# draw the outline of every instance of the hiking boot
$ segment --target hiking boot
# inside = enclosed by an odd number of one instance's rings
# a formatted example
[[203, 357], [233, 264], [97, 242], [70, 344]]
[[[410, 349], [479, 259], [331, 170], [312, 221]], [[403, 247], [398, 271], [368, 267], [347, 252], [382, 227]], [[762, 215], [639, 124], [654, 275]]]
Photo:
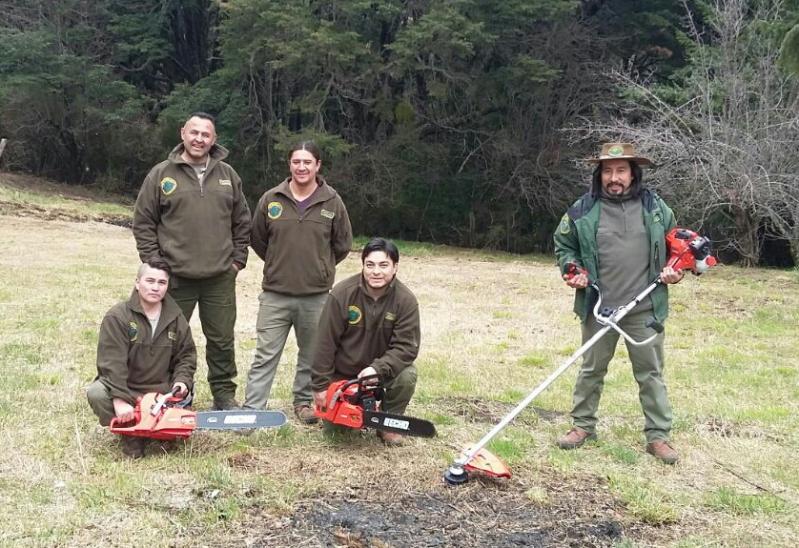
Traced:
[[382, 431], [378, 431], [377, 434], [379, 438], [381, 438], [384, 444], [389, 447], [394, 447], [403, 445], [404, 436], [398, 433], [388, 432]]
[[295, 415], [300, 422], [304, 424], [316, 424], [319, 420], [314, 413], [313, 409], [310, 405], [306, 404], [302, 404], [295, 406], [294, 411]]
[[666, 464], [675, 464], [679, 459], [678, 454], [669, 444], [666, 440], [655, 440], [648, 443], [645, 451]]
[[123, 436], [121, 442], [121, 450], [124, 455], [132, 459], [138, 459], [143, 457], [146, 441], [144, 438], [128, 436]]
[[567, 450], [579, 448], [588, 440], [596, 440], [596, 435], [588, 432], [578, 427], [574, 427], [569, 430], [567, 434], [558, 439], [557, 444], [559, 448]]
[[220, 410], [225, 411], [232, 410], [236, 410], [240, 408], [239, 404], [234, 397], [225, 397], [217, 398], [215, 397], [213, 401], [213, 410]]

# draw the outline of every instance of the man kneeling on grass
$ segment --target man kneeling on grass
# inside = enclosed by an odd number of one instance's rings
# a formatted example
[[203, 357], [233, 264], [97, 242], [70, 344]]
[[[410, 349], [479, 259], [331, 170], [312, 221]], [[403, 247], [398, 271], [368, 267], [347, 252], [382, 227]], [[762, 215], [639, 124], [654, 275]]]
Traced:
[[[169, 266], [160, 259], [154, 259], [140, 266], [132, 294], [128, 300], [118, 303], [106, 313], [100, 329], [97, 354], [97, 377], [87, 390], [89, 404], [103, 426], [108, 426], [114, 417], [123, 422], [134, 420], [134, 407], [137, 397], [148, 392], [172, 393], [184, 400], [178, 405], [184, 407], [191, 404], [194, 372], [196, 368], [196, 352], [189, 325], [175, 301], [166, 294], [169, 281]], [[129, 457], [138, 458], [144, 456], [145, 438], [122, 436], [122, 452]]]
[[[403, 414], [415, 390], [417, 374], [413, 363], [419, 353], [420, 325], [418, 303], [412, 292], [395, 277], [398, 269], [399, 251], [391, 241], [375, 237], [362, 250], [362, 272], [340, 282], [333, 288], [321, 314], [312, 369], [312, 387], [316, 406], [324, 406], [326, 391], [332, 381], [377, 375], [385, 388], [381, 409], [385, 413]], [[394, 433], [378, 432], [386, 445], [399, 445], [403, 436]]]

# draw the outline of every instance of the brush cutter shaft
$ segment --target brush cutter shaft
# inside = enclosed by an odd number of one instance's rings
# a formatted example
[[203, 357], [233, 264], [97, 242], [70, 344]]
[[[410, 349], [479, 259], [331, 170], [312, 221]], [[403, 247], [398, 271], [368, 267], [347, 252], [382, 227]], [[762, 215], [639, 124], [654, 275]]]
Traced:
[[[599, 308], [601, 297], [594, 309], [594, 314], [597, 319], [604, 327], [600, 330], [580, 347], [559, 367], [539, 385], [474, 446], [459, 459], [454, 462], [456, 466], [463, 466], [470, 462], [479, 451], [484, 447], [502, 430], [512, 421], [541, 393], [612, 328], [620, 332], [626, 339], [631, 340], [616, 324], [624, 317], [659, 285], [662, 283], [659, 277], [625, 306], [620, 307], [609, 316], [600, 321]], [[651, 337], [647, 340], [633, 343], [635, 344], [645, 344], [655, 337]]]

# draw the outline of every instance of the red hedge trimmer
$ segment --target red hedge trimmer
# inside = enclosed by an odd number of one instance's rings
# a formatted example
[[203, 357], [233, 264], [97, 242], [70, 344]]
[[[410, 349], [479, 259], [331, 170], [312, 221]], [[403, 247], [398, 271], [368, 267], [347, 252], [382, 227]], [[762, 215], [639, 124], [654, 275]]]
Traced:
[[433, 437], [436, 433], [435, 427], [430, 421], [401, 415], [380, 412], [380, 405], [383, 395], [383, 388], [376, 374], [357, 379], [336, 381], [330, 384], [326, 392], [324, 407], [315, 406], [315, 415], [323, 420], [339, 425], [355, 429], [372, 428], [382, 431], [420, 437]]
[[[618, 322], [656, 288], [662, 283], [659, 275], [653, 282], [628, 303], [614, 310], [601, 309], [601, 293], [599, 287], [595, 281], [589, 283], [598, 293], [599, 297], [593, 311], [596, 321], [604, 327], [572, 354], [573, 355], [536, 388], [475, 445], [467, 447], [462, 454], [445, 472], [444, 479], [447, 483], [454, 485], [465, 483], [469, 478], [469, 473], [480, 473], [489, 477], [502, 478], [511, 478], [511, 472], [504, 463], [484, 448], [486, 445], [535, 399], [542, 392], [611, 329], [615, 330], [633, 345], [645, 345], [652, 341], [664, 329], [662, 325], [654, 321], [648, 322], [647, 326], [655, 330], [656, 334], [642, 341], [635, 341], [618, 326]], [[688, 229], [674, 228], [665, 236], [669, 254], [667, 265], [676, 270], [689, 270], [696, 275], [700, 275], [716, 264], [716, 260], [711, 254], [711, 241]], [[570, 264], [567, 269], [567, 277], [587, 272], [576, 264]]]
[[137, 399], [134, 411], [134, 419], [123, 423], [116, 418], [112, 419], [109, 428], [111, 432], [119, 435], [139, 437], [161, 440], [174, 440], [180, 438], [187, 438], [197, 429], [224, 430], [244, 430], [276, 427], [283, 426], [287, 421], [286, 415], [281, 411], [265, 410], [237, 410], [197, 412], [176, 406], [182, 398], [175, 398], [171, 392], [166, 394], [148, 393]]

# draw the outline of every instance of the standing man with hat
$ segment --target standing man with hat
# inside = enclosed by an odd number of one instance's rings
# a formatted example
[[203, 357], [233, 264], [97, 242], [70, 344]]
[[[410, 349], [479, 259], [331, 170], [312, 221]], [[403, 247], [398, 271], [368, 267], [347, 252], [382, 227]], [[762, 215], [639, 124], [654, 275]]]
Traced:
[[[651, 165], [650, 160], [637, 154], [633, 145], [626, 143], [606, 143], [598, 157], [587, 161], [596, 164], [590, 190], [576, 201], [563, 217], [554, 235], [555, 252], [565, 283], [576, 290], [574, 310], [582, 322], [582, 342], [586, 342], [601, 328], [591, 313], [598, 296], [595, 290], [589, 286], [589, 279], [597, 282], [602, 290], [603, 307], [616, 308], [629, 302], [659, 274], [664, 284], [658, 287], [620, 322], [620, 326], [637, 341], [653, 335], [653, 330], [645, 325], [651, 317], [662, 323], [668, 315], [668, 296], [666, 284], [678, 283], [685, 274], [665, 265], [667, 254], [665, 235], [676, 223], [671, 209], [652, 191], [642, 185], [642, 167]], [[672, 464], [678, 460], [678, 454], [668, 443], [672, 422], [672, 413], [663, 376], [663, 347], [664, 333], [660, 333], [652, 343], [639, 347], [627, 344], [634, 375], [639, 387], [639, 396], [645, 419], [646, 451], [665, 463]], [[575, 449], [596, 437], [597, 413], [608, 365], [614, 354], [619, 335], [611, 330], [586, 352], [574, 389], [572, 410], [573, 428], [556, 442], [561, 449]], [[570, 277], [566, 275], [569, 264], [574, 264], [588, 272]]]
[[215, 123], [212, 115], [198, 112], [191, 115], [180, 130], [181, 142], [172, 150], [167, 159], [151, 169], [140, 190], [134, 210], [133, 231], [141, 261], [163, 259], [172, 270], [168, 293], [178, 304], [187, 320], [191, 318], [195, 305], [199, 305], [200, 322], [206, 339], [206, 360], [208, 367], [208, 380], [216, 409], [225, 410], [239, 407], [235, 397], [237, 371], [235, 361], [234, 328], [236, 317], [235, 284], [237, 273], [246, 266], [250, 232], [250, 212], [242, 190], [242, 182], [235, 170], [224, 161], [229, 151], [216, 143]]

